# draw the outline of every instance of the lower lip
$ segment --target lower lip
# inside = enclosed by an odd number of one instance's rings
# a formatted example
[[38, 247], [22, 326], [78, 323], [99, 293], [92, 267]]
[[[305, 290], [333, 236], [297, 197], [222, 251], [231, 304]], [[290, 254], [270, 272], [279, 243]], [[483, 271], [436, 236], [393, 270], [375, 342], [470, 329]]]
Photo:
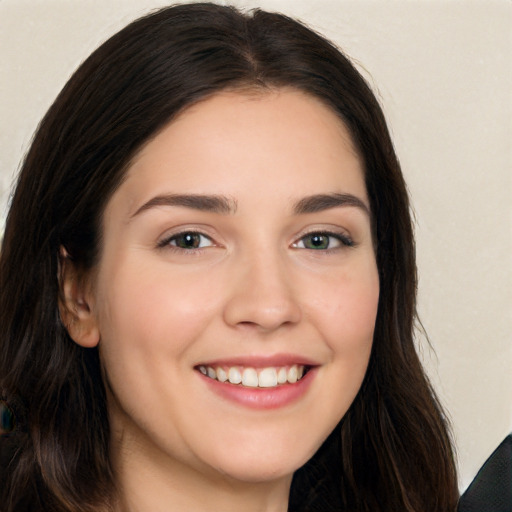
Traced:
[[235, 385], [228, 382], [221, 382], [203, 375], [199, 371], [198, 374], [213, 392], [225, 399], [250, 408], [257, 409], [276, 409], [294, 403], [304, 396], [309, 388], [317, 372], [317, 368], [311, 368], [300, 380], [293, 384], [285, 384], [270, 388], [257, 388], [245, 387], [241, 385]]

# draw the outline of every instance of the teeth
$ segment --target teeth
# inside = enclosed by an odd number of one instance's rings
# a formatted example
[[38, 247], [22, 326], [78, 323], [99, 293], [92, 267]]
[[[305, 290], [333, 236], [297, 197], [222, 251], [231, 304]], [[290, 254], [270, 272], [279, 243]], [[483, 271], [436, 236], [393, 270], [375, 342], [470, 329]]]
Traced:
[[251, 368], [245, 368], [243, 371], [242, 378], [242, 382], [243, 386], [250, 387], [258, 387], [258, 375], [255, 369]]
[[224, 382], [228, 381], [232, 384], [241, 384], [242, 386], [254, 388], [270, 388], [287, 383], [294, 384], [304, 376], [305, 368], [303, 365], [294, 365], [287, 367], [269, 367], [258, 370], [251, 367], [242, 368], [238, 367], [234, 367], [224, 368], [219, 366], [215, 368], [208, 366], [201, 365], [198, 369], [202, 374], [207, 376], [220, 382]]
[[238, 384], [242, 382], [242, 376], [238, 368], [234, 367], [230, 367], [232, 368], [229, 368], [228, 377], [230, 383], [234, 384]]
[[298, 374], [297, 366], [294, 365], [290, 367], [287, 373], [287, 379], [289, 383], [295, 383], [297, 382]]
[[225, 382], [227, 379], [228, 381], [228, 376], [224, 369], [220, 367], [219, 366], [216, 370], [217, 380], [221, 381], [219, 382]]
[[277, 386], [278, 382], [277, 373], [275, 368], [266, 368], [261, 370], [259, 374], [259, 386], [264, 388], [273, 387]]

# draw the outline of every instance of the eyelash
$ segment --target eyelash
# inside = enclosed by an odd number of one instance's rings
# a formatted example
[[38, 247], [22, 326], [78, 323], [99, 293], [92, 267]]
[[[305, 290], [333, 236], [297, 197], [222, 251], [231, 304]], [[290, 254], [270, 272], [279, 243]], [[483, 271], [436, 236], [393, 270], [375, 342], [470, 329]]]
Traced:
[[[301, 249], [301, 248], [316, 252], [322, 252], [327, 253], [339, 250], [345, 247], [355, 247], [354, 241], [347, 235], [330, 231], [319, 231], [310, 232], [303, 235], [297, 241], [292, 244], [293, 248]], [[205, 247], [180, 247], [176, 244], [172, 244], [180, 237], [191, 236], [198, 236], [211, 242], [206, 247], [214, 246], [212, 238], [199, 231], [188, 230], [177, 233], [163, 239], [157, 245], [158, 248], [166, 248], [178, 252], [185, 252], [195, 254], [202, 252]], [[298, 244], [308, 237], [312, 238], [313, 236], [333, 238], [341, 244], [336, 247], [328, 247], [332, 244], [329, 240], [327, 248], [317, 248], [299, 247]]]

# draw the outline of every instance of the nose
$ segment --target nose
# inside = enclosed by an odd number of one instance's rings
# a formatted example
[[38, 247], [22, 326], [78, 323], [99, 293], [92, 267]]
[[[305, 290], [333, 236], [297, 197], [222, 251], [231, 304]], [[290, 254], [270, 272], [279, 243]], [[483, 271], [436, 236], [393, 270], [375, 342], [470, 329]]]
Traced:
[[283, 326], [296, 324], [300, 321], [302, 313], [297, 292], [294, 288], [290, 271], [287, 267], [285, 259], [275, 255], [256, 255], [252, 254], [241, 260], [231, 274], [228, 299], [225, 305], [224, 314], [224, 319], [227, 324], [234, 327], [242, 326], [246, 328], [250, 327], [262, 332], [271, 332]]

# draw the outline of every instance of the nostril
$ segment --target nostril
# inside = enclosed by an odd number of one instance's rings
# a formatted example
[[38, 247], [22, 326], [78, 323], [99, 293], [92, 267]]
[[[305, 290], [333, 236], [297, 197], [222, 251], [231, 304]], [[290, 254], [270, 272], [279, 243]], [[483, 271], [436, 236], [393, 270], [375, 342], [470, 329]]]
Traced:
[[287, 301], [282, 301], [272, 304], [272, 296], [266, 300], [262, 297], [248, 297], [240, 296], [232, 299], [226, 306], [224, 317], [226, 322], [233, 326], [237, 326], [244, 329], [254, 329], [266, 331], [274, 330], [284, 326], [296, 324], [300, 321], [301, 316], [301, 312], [297, 303], [291, 298]]
[[287, 320], [285, 321], [269, 321], [269, 319], [264, 320], [254, 321], [242, 321], [237, 323], [236, 326], [239, 330], [250, 332], [250, 331], [261, 332], [272, 332], [281, 329], [293, 326], [296, 322]]

